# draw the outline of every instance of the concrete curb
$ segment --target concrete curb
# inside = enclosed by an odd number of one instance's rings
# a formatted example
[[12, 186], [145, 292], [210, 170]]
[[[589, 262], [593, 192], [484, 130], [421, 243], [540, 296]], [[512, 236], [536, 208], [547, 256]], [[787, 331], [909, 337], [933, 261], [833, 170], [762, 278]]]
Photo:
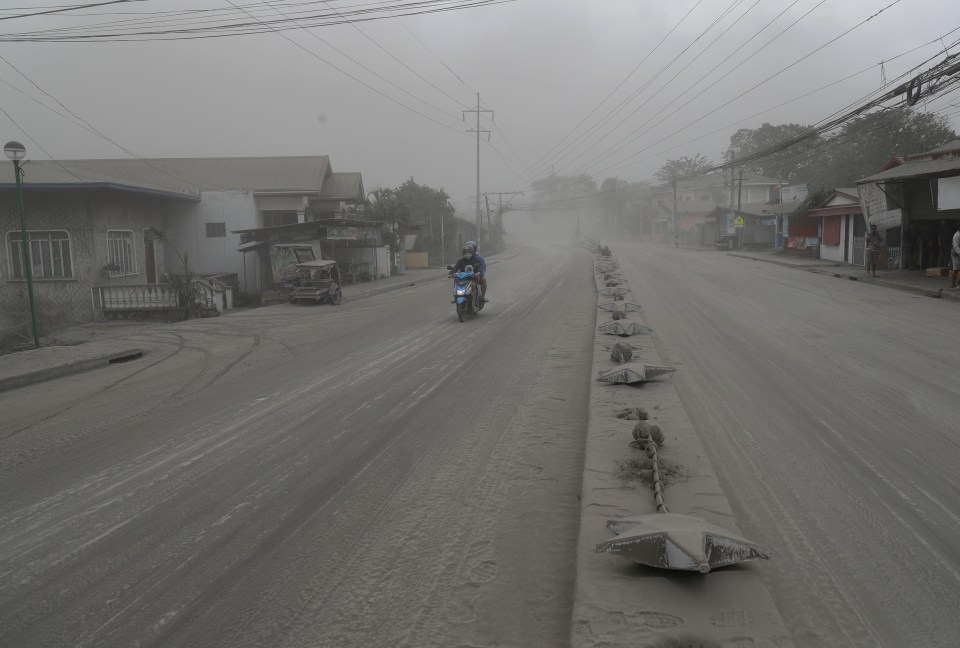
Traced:
[[814, 264], [803, 265], [784, 262], [776, 260], [736, 253], [727, 252], [729, 256], [763, 262], [838, 278], [846, 278], [850, 280], [860, 281], [867, 285], [871, 285], [948, 301], [960, 302], [960, 292], [942, 288], [930, 289], [893, 282], [882, 279], [864, 277], [844, 272], [832, 272], [826, 268], [842, 268], [843, 264], [836, 263]]
[[[628, 447], [635, 422], [616, 418], [613, 413], [625, 407], [644, 407], [666, 436], [660, 460], [681, 466], [684, 473], [666, 485], [665, 496], [672, 511], [694, 514], [737, 533], [734, 514], [684, 408], [672, 379], [662, 378], [637, 387], [591, 382], [590, 407], [581, 495], [581, 514], [570, 644], [571, 648], [681, 646], [740, 646], [789, 648], [794, 645], [770, 594], [761, 580], [762, 565], [745, 565], [704, 575], [658, 570], [636, 565], [624, 557], [594, 553], [594, 545], [612, 536], [605, 526], [606, 519], [657, 512], [651, 488], [642, 484], [625, 485], [615, 474], [617, 462], [643, 456], [642, 451]], [[614, 367], [608, 347], [619, 340], [643, 347], [635, 352], [633, 363], [663, 364], [654, 333], [623, 338], [595, 333], [593, 372]], [[642, 312], [630, 314], [628, 321], [643, 323]], [[610, 299], [598, 296], [598, 304]]]
[[814, 268], [837, 267], [841, 267], [841, 264], [834, 262], [800, 264], [787, 262], [774, 259], [759, 257], [741, 253], [727, 252], [726, 254], [729, 256], [763, 262], [790, 268], [808, 270]]
[[[125, 348], [115, 351], [105, 352], [86, 358], [79, 359], [57, 365], [4, 377], [0, 377], [0, 392], [10, 390], [29, 385], [100, 368], [119, 361], [132, 360], [140, 357], [145, 353], [139, 348]], [[45, 347], [49, 349], [57, 347]]]

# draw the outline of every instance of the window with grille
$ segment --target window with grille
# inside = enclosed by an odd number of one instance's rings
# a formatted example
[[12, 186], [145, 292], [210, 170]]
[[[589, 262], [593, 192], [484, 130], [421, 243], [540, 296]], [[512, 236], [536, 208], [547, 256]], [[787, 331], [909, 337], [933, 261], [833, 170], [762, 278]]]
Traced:
[[226, 236], [225, 222], [208, 222], [206, 225], [206, 237], [211, 238], [217, 238]]
[[108, 260], [110, 276], [117, 276], [137, 274], [137, 269], [134, 262], [133, 243], [133, 232], [126, 230], [107, 230]]
[[[33, 279], [42, 280], [70, 279], [74, 277], [69, 236], [66, 230], [51, 230], [49, 231], [31, 231], [27, 233], [29, 245], [29, 253]], [[8, 255], [9, 278], [13, 280], [27, 280], [24, 263], [25, 255], [20, 231], [9, 231], [6, 239]]]

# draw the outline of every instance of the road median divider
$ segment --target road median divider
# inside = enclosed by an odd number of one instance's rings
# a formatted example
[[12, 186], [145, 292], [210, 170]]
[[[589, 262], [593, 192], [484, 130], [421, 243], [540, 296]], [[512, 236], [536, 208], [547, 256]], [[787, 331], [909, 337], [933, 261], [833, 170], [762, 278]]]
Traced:
[[[598, 329], [595, 333], [589, 415], [581, 499], [581, 515], [570, 645], [574, 648], [655, 647], [668, 646], [789, 648], [794, 645], [771, 596], [762, 581], [762, 563], [713, 568], [718, 565], [765, 557], [762, 548], [740, 537], [731, 508], [669, 375], [674, 368], [664, 366], [654, 332], [646, 325], [641, 304], [633, 304], [629, 285], [612, 256], [594, 257], [598, 292]], [[696, 559], [696, 548], [687, 551], [691, 519], [704, 538], [705, 554]], [[661, 561], [675, 569], [653, 568], [646, 554], [655, 554], [660, 537]], [[649, 529], [649, 545], [643, 534], [651, 523], [662, 522], [663, 533]]]

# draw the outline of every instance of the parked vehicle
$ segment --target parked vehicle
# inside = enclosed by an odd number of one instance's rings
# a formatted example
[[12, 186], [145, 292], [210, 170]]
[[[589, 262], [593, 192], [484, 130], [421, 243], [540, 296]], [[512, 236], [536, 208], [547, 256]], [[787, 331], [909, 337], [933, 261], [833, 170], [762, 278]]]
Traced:
[[[474, 273], [472, 266], [467, 266], [464, 272], [453, 273], [454, 283], [454, 296], [453, 300], [459, 320], [463, 322], [467, 316], [475, 316], [483, 307], [483, 299], [480, 293], [479, 282], [479, 276]], [[453, 265], [448, 265], [447, 270], [453, 270]]]
[[292, 304], [309, 301], [338, 305], [342, 302], [341, 279], [339, 268], [336, 262], [331, 260], [314, 260], [296, 264], [297, 271], [295, 275], [284, 280], [284, 286], [290, 284], [288, 300]]

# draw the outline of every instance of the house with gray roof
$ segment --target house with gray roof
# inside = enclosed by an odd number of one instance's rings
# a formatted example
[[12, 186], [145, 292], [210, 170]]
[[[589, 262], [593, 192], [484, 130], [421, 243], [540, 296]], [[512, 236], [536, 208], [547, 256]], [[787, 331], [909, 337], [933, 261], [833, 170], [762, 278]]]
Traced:
[[[259, 290], [262, 258], [240, 253], [240, 230], [342, 218], [366, 198], [360, 172], [334, 173], [327, 155], [294, 157], [189, 158], [40, 161], [24, 161], [24, 201], [41, 334], [71, 323], [88, 321], [95, 316], [97, 286], [162, 286], [172, 274], [183, 273], [183, 259], [188, 261], [191, 272], [234, 276], [237, 291], [255, 295]], [[5, 240], [0, 255], [0, 337], [15, 335], [29, 318], [14, 176], [12, 168], [0, 180], [0, 226]]]

